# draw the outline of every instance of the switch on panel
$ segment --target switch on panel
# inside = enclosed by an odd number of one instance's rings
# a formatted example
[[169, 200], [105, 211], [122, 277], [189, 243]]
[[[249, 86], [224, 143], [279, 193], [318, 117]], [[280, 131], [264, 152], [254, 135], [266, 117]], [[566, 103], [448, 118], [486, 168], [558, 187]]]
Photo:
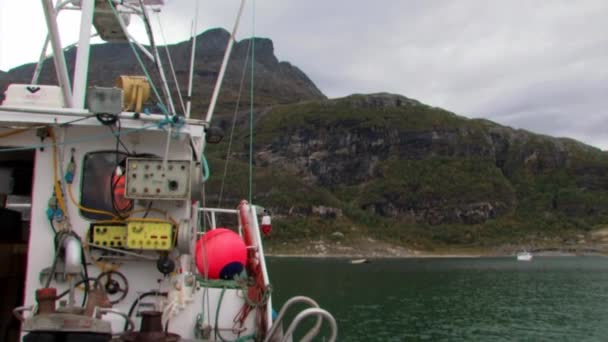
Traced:
[[191, 169], [191, 160], [168, 160], [165, 166], [162, 159], [140, 158], [128, 158], [126, 166], [127, 170], [126, 187], [126, 198], [135, 199], [185, 200], [190, 199]]

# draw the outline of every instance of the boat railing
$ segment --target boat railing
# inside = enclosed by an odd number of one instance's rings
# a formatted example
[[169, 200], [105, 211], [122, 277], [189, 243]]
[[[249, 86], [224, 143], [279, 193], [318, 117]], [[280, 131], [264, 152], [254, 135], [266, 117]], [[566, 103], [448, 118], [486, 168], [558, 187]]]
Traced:
[[[238, 219], [239, 212], [238, 209], [213, 208], [204, 207], [199, 209], [201, 213], [209, 215], [209, 220], [210, 228], [213, 229], [217, 228], [217, 214], [228, 214], [233, 215]], [[242, 228], [239, 220], [239, 224], [238, 231], [241, 236], [242, 234]], [[204, 234], [204, 232], [197, 233], [200, 235]]]
[[[338, 330], [336, 321], [334, 317], [327, 311], [323, 309], [319, 308], [309, 308], [302, 311], [297, 315], [289, 326], [286, 332], [281, 341], [282, 342], [287, 342], [291, 339], [293, 334], [300, 324], [304, 320], [309, 317], [317, 317], [318, 320], [323, 318], [327, 320], [330, 330], [330, 336], [328, 339], [329, 342], [334, 342], [336, 339]], [[316, 324], [300, 341], [308, 342], [312, 340], [318, 333], [320, 326], [317, 329]], [[312, 333], [315, 329], [315, 327], [317, 330], [313, 335]]]
[[[291, 298], [286, 302], [282, 306], [267, 335], [264, 341], [265, 342], [277, 341], [277, 334], [283, 333], [280, 328], [282, 326], [282, 322], [288, 310], [295, 305], [301, 303], [307, 304], [314, 308], [320, 308], [317, 302], [310, 298], [305, 296], [296, 296]], [[315, 325], [311, 329], [304, 337], [304, 339], [309, 338], [309, 339], [317, 335], [321, 327], [322, 323], [322, 317], [318, 316]]]

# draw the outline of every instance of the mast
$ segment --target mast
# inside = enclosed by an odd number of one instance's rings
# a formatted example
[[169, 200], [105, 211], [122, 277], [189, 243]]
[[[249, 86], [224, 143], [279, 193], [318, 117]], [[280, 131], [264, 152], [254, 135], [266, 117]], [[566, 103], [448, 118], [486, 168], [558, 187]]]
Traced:
[[195, 61], [196, 49], [196, 39], [198, 24], [199, 2], [198, 0], [194, 0], [195, 2], [195, 15], [194, 20], [192, 26], [192, 32], [191, 37], [192, 41], [191, 54], [189, 75], [188, 90], [187, 95], [186, 112], [185, 114], [187, 118], [190, 118], [191, 110], [191, 100], [193, 84], [194, 65]]
[[73, 107], [73, 102], [70, 81], [68, 75], [67, 66], [63, 52], [58, 28], [56, 20], [56, 12], [53, 6], [52, 0], [41, 0], [50, 37], [53, 52], [53, 56], [58, 82], [61, 88], [64, 101], [66, 107], [71, 108]]
[[241, 3], [234, 26], [226, 48], [224, 56], [217, 80], [215, 85], [214, 90], [208, 110], [205, 121], [209, 123], [211, 121], [222, 84], [224, 76], [235, 39], [238, 28], [245, 4], [245, 0], [241, 0]]
[[91, 0], [81, 2], [82, 6], [81, 11], [82, 12], [81, 21], [80, 34], [75, 65], [74, 78], [73, 99], [72, 108], [84, 109], [84, 107], [87, 82], [87, 78], [90, 50], [90, 36], [93, 20], [95, 1]]

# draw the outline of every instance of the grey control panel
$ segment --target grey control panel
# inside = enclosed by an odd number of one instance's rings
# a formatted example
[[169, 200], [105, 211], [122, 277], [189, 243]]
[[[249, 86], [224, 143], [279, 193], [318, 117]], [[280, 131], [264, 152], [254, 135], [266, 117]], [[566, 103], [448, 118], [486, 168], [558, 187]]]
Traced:
[[190, 199], [191, 175], [191, 160], [167, 160], [166, 165], [162, 159], [142, 158], [127, 158], [126, 169], [125, 197], [131, 199], [175, 200], [183, 200]]

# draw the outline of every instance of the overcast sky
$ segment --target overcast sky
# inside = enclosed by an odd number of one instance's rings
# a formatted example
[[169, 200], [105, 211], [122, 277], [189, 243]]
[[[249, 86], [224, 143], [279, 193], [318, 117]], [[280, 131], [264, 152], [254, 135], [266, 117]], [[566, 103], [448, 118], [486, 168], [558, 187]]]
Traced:
[[[389, 92], [401, 94], [470, 117], [482, 117], [507, 125], [549, 135], [571, 137], [608, 150], [608, 0], [508, 0], [498, 1], [476, 0], [388, 0], [366, 1], [344, 0], [256, 0], [255, 34], [273, 39], [277, 57], [301, 68], [328, 97], [339, 97], [354, 93]], [[39, 0], [10, 1], [0, 0], [0, 71], [37, 60], [46, 31]], [[161, 16], [162, 26], [169, 43], [188, 39], [195, 0], [170, 0]], [[211, 27], [231, 28], [239, 0], [200, 1], [199, 32]], [[65, 44], [77, 40], [78, 12], [59, 15]], [[239, 39], [253, 35], [252, 0], [249, 0], [239, 34]], [[135, 21], [131, 26], [136, 35], [143, 30]]]

